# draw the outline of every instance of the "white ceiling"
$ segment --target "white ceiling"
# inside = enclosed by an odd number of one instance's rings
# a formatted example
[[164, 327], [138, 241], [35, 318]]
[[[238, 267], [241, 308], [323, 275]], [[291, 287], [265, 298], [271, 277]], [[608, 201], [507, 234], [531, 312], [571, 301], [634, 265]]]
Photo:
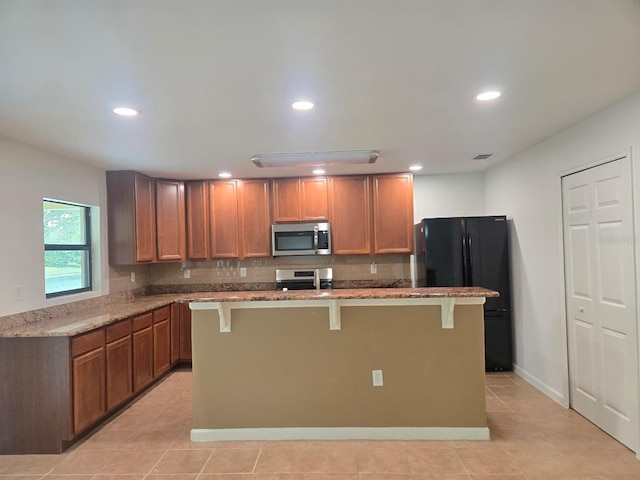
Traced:
[[[228, 170], [238, 177], [267, 177], [311, 174], [308, 168], [256, 168], [249, 158], [258, 153], [375, 149], [381, 154], [374, 165], [327, 168], [327, 174], [405, 171], [411, 163], [425, 164], [424, 174], [484, 170], [640, 90], [640, 0], [63, 0], [0, 0], [0, 134], [108, 169], [132, 169], [158, 176], [182, 178], [215, 178], [220, 170]], [[139, 108], [143, 114], [136, 119], [117, 118], [110, 109], [123, 103]], [[311, 112], [294, 112], [289, 105], [301, 97], [314, 101], [317, 107]], [[501, 89], [503, 96], [488, 104], [475, 100], [475, 95], [487, 89]], [[489, 161], [479, 162], [469, 159], [483, 153], [495, 154]]]

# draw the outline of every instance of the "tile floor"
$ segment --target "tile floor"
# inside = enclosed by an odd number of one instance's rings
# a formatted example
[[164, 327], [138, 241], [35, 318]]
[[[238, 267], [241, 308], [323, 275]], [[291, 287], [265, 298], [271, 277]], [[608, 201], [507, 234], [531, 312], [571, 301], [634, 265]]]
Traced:
[[487, 374], [487, 408], [492, 440], [487, 441], [324, 441], [191, 443], [189, 439], [191, 371], [178, 369], [116, 417], [62, 455], [0, 456], [0, 480], [91, 480], [391, 480], [640, 480], [640, 462], [633, 453], [573, 411], [566, 410], [511, 373]]

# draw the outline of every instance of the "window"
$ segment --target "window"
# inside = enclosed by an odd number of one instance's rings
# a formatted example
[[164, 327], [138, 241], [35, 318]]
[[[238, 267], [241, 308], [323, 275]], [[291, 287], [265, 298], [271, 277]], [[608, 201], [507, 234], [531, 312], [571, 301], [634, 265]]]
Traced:
[[45, 293], [47, 298], [92, 290], [91, 259], [90, 208], [85, 206], [49, 200], [44, 200], [43, 205], [45, 260]]

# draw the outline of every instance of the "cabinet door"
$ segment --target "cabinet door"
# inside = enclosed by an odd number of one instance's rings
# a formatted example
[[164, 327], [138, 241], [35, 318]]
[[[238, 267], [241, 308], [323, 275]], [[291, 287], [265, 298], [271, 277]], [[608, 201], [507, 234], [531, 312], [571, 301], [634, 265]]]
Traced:
[[187, 254], [189, 259], [207, 259], [209, 256], [209, 208], [208, 185], [206, 181], [192, 181], [186, 183], [187, 247]]
[[171, 343], [170, 352], [170, 359], [171, 365], [175, 365], [178, 361], [180, 357], [180, 303], [173, 303], [171, 306], [170, 329], [170, 345]]
[[414, 236], [413, 231], [413, 188], [412, 175], [404, 172], [399, 174], [377, 175], [373, 176], [374, 253], [378, 254], [399, 253], [413, 253]]
[[136, 262], [151, 262], [155, 260], [156, 254], [155, 248], [156, 244], [156, 236], [154, 188], [154, 184], [153, 179], [140, 174], [135, 173], [134, 185], [135, 219], [135, 258]]
[[131, 334], [106, 344], [106, 380], [107, 410], [110, 410], [127, 400], [133, 394], [132, 361], [132, 345]]
[[170, 321], [168, 319], [158, 323], [154, 323], [153, 328], [154, 360], [154, 377], [157, 377], [169, 369], [171, 365], [170, 360]]
[[133, 372], [134, 392], [138, 391], [151, 382], [154, 376], [153, 353], [153, 329], [151, 325], [133, 333], [132, 337], [133, 343]]
[[271, 224], [269, 210], [269, 184], [268, 180], [244, 180], [240, 185], [240, 203], [239, 201], [241, 225], [240, 231], [241, 237], [241, 258], [246, 258], [267, 257], [271, 256], [271, 241], [270, 228]]
[[107, 171], [106, 175], [108, 222], [109, 264], [114, 265], [129, 265], [141, 262], [153, 262], [156, 257], [156, 238], [154, 181], [150, 178], [133, 171]]
[[184, 193], [184, 182], [171, 180], [157, 179], [155, 187], [156, 193], [156, 221], [157, 243], [157, 260], [178, 261], [186, 259], [186, 239]]
[[97, 348], [72, 359], [73, 393], [73, 424], [74, 434], [79, 433], [99, 419], [106, 413], [105, 400], [105, 359], [104, 346]]
[[310, 221], [327, 220], [329, 211], [328, 204], [328, 189], [327, 180], [325, 177], [301, 178], [300, 181], [300, 220], [305, 221]]
[[212, 258], [240, 258], [239, 239], [238, 183], [235, 179], [230, 181], [215, 181], [209, 182], [210, 218], [210, 253]]
[[187, 303], [180, 303], [180, 360], [185, 361], [191, 361], [192, 357], [192, 348], [191, 325], [191, 311]]
[[332, 233], [332, 243], [333, 253], [337, 255], [344, 254], [371, 254], [371, 219], [369, 176], [344, 176], [342, 177], [332, 177], [330, 184], [330, 218]]
[[286, 222], [299, 221], [301, 217], [300, 204], [300, 183], [298, 178], [281, 178], [273, 180], [273, 218], [274, 222]]

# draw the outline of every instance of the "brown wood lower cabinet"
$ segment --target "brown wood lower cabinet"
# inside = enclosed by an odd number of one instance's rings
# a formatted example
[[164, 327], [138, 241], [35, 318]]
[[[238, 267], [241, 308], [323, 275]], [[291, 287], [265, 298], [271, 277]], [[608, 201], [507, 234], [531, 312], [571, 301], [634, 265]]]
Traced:
[[116, 409], [123, 406], [139, 392], [166, 373], [179, 360], [191, 360], [191, 312], [187, 303], [176, 303], [72, 337], [56, 336], [34, 337], [0, 337], [0, 369], [2, 373], [0, 384], [0, 455], [13, 454], [58, 454], [71, 445], [74, 441]]
[[[137, 392], [152, 382], [154, 377], [153, 354], [153, 337], [152, 314], [148, 313], [134, 318], [134, 330], [132, 336], [133, 358], [133, 380], [134, 392]], [[142, 326], [136, 332], [136, 319]]]
[[106, 327], [106, 386], [107, 408], [108, 411], [118, 406], [127, 400], [132, 396], [133, 392], [132, 351], [132, 324], [130, 318], [112, 325]]
[[153, 350], [154, 378], [167, 371], [171, 366], [171, 340], [170, 317], [170, 307], [166, 306], [156, 310], [153, 313]]
[[73, 413], [73, 431], [76, 435], [92, 424], [106, 413], [105, 382], [105, 338], [104, 329], [83, 335], [71, 339], [72, 365]]

